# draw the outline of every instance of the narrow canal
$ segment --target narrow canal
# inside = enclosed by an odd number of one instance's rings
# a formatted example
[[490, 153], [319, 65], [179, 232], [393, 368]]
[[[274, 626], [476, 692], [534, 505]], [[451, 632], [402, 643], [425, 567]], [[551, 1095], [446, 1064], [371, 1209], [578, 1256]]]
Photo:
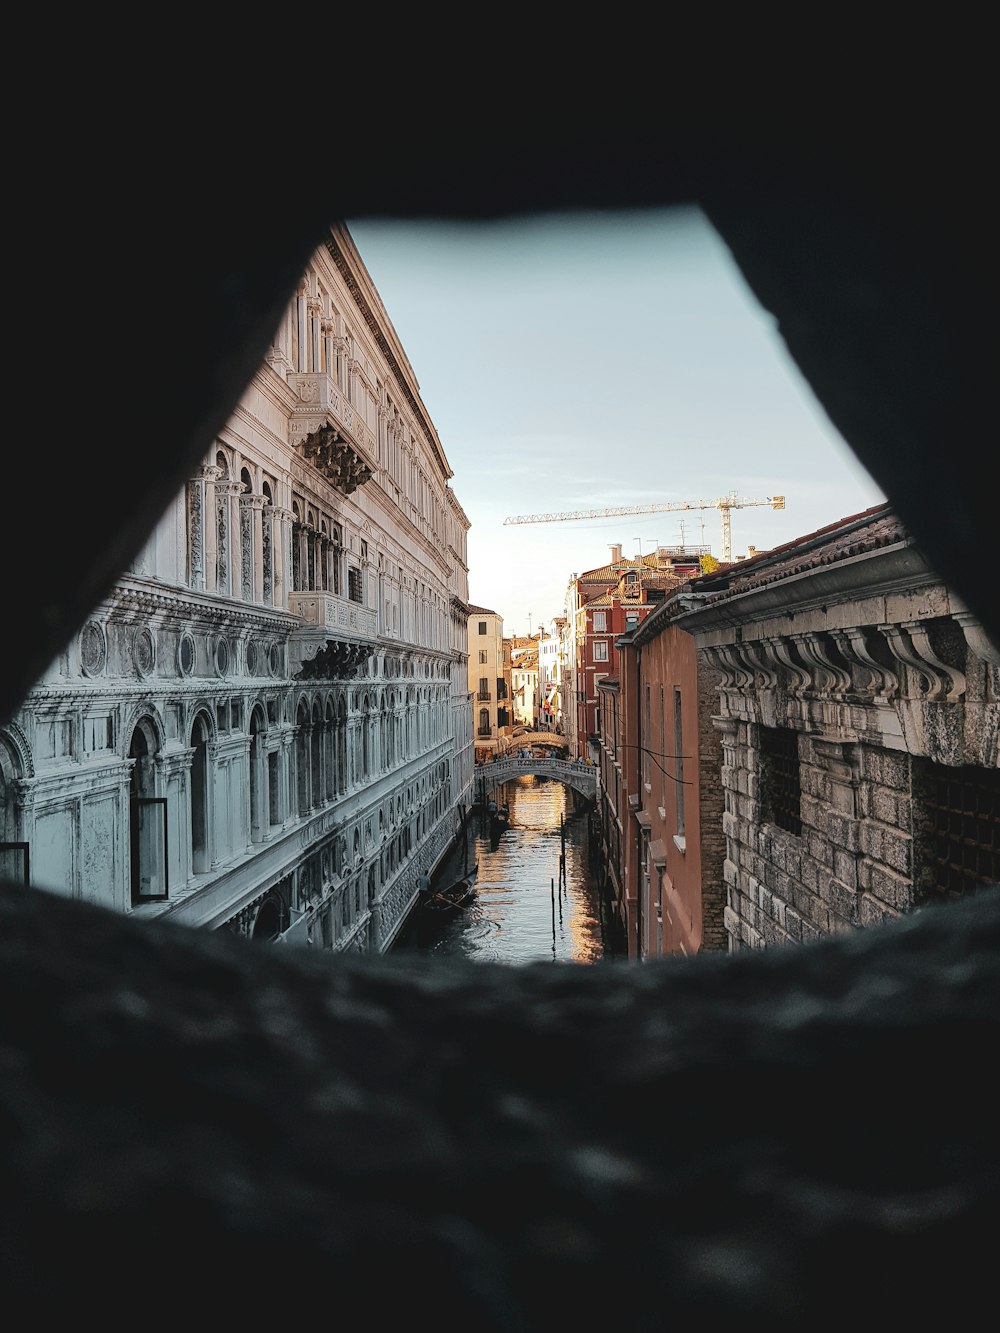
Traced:
[[477, 807], [468, 815], [466, 848], [457, 845], [435, 876], [435, 887], [445, 887], [476, 864], [476, 895], [471, 904], [449, 920], [429, 926], [414, 911], [393, 949], [515, 965], [539, 961], [591, 964], [627, 958], [620, 931], [599, 890], [600, 864], [592, 857], [587, 805], [571, 789], [554, 779], [524, 775], [509, 782], [497, 794], [498, 802], [509, 805], [510, 825], [497, 839], [491, 838], [486, 813]]

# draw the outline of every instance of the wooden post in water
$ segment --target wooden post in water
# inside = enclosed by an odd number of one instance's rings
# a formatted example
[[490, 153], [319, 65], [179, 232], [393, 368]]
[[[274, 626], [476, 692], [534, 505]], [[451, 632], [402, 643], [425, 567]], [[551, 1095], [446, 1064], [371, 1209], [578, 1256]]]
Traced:
[[565, 816], [561, 814], [560, 821], [561, 847], [560, 858], [560, 884], [561, 890], [566, 890], [566, 841]]
[[555, 961], [556, 955], [556, 924], [555, 901], [555, 879], [550, 879], [551, 899], [552, 923], [552, 946], [553, 958]]

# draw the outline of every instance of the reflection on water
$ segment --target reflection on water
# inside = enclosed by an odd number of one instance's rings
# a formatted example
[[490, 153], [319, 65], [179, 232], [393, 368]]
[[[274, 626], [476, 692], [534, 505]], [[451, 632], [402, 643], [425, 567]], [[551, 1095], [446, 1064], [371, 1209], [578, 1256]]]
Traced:
[[[412, 919], [394, 947], [398, 950], [416, 950], [439, 956], [458, 956], [482, 961], [518, 964], [539, 961], [591, 964], [626, 957], [619, 933], [602, 902], [597, 883], [598, 866], [591, 864], [586, 807], [574, 808], [574, 793], [558, 781], [524, 776], [507, 783], [496, 798], [510, 806], [510, 825], [496, 841], [491, 840], [484, 814], [478, 809], [470, 812], [467, 829], [468, 865], [478, 863], [477, 896], [473, 905], [429, 934]], [[462, 875], [464, 867], [463, 847], [458, 846], [435, 878], [441, 886]]]

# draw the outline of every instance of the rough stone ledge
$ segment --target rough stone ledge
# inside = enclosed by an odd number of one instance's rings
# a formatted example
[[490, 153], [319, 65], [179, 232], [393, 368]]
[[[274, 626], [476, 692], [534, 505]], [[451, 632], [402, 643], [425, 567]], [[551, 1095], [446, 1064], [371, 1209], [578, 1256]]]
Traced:
[[998, 1197], [995, 1067], [1000, 1021], [1000, 895], [994, 888], [963, 904], [925, 909], [893, 924], [773, 952], [592, 966], [535, 964], [521, 968], [408, 957], [326, 957], [161, 923], [141, 923], [87, 905], [8, 885], [0, 889], [4, 1223], [0, 1267], [7, 1302], [30, 1300], [33, 1317], [93, 1310], [104, 1319], [138, 1308], [184, 1315], [217, 1303], [231, 1318], [307, 1318], [322, 1295], [330, 1318], [350, 1292], [382, 1325], [427, 1314], [439, 1329], [526, 1330], [609, 1324], [634, 1329], [704, 1326], [705, 1318], [759, 1317], [769, 1329], [817, 1329], [836, 1321], [951, 1317], [990, 1298]]

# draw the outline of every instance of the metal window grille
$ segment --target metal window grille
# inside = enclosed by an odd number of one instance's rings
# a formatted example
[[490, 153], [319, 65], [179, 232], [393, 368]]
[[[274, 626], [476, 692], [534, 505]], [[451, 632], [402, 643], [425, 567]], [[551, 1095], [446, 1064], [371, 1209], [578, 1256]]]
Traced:
[[959, 899], [1000, 882], [1000, 771], [969, 767], [953, 768], [927, 763], [917, 769], [915, 788], [917, 799], [918, 856], [924, 898]]
[[801, 795], [797, 732], [790, 728], [760, 727], [761, 782], [763, 817], [796, 836], [801, 835]]

